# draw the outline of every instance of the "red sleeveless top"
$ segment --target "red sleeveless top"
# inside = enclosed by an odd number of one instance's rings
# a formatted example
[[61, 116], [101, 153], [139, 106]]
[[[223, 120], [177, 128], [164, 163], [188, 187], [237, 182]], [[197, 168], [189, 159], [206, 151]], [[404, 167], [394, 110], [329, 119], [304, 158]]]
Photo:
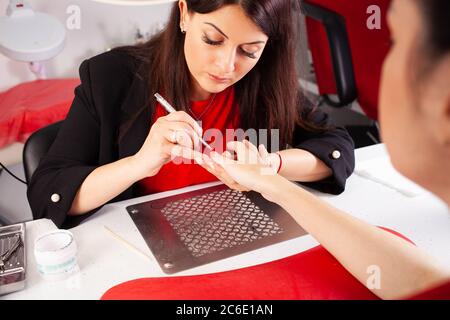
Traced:
[[[234, 88], [230, 87], [223, 91], [212, 96], [207, 100], [191, 102], [190, 107], [193, 113], [193, 118], [201, 121], [204, 134], [204, 139], [216, 150], [226, 150], [226, 129], [237, 129], [239, 126], [239, 108], [235, 101]], [[199, 165], [193, 163], [180, 163], [175, 160], [163, 166], [157, 175], [142, 180], [138, 182], [139, 191], [140, 195], [146, 195], [181, 188], [188, 186], [210, 182], [219, 180], [215, 176], [211, 174]], [[220, 130], [223, 139], [217, 139], [223, 141], [216, 141], [208, 139], [207, 129]], [[158, 103], [152, 120], [152, 124], [160, 117], [167, 115], [167, 111]], [[199, 115], [202, 119], [196, 119]]]

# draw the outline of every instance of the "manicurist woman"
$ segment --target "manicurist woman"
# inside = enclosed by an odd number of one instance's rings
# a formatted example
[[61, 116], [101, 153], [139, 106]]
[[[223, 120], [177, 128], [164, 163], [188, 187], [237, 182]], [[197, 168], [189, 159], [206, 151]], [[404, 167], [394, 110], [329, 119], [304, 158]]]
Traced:
[[[298, 1], [284, 0], [180, 0], [174, 5], [166, 28], [146, 43], [137, 46], [117, 48], [84, 61], [80, 67], [81, 85], [76, 88], [74, 101], [53, 145], [31, 178], [28, 190], [28, 197], [34, 218], [50, 218], [58, 227], [69, 228], [78, 224], [106, 203], [212, 181], [219, 179], [233, 189], [247, 190], [222, 169], [203, 160], [199, 137], [203, 137], [217, 150], [223, 149], [227, 141], [227, 132], [242, 129], [245, 133], [252, 129], [258, 133], [256, 143], [265, 140], [273, 146], [279, 146], [266, 155], [267, 164], [286, 179], [303, 183], [320, 191], [337, 194], [344, 190], [346, 180], [354, 168], [353, 141], [345, 130], [332, 125], [327, 115], [313, 107], [303, 98], [299, 89], [295, 57], [297, 34]], [[158, 92], [178, 111], [169, 114], [153, 97]], [[212, 131], [222, 133], [222, 138], [212, 138], [204, 133]], [[172, 160], [181, 158], [194, 160], [190, 163]], [[260, 136], [265, 129], [269, 138]]]

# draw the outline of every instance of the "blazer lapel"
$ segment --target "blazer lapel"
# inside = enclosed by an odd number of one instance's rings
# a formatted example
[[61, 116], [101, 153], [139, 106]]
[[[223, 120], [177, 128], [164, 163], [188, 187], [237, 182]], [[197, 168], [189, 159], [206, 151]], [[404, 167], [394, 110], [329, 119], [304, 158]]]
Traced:
[[[141, 76], [139, 70], [135, 75], [133, 82], [124, 101], [121, 106], [121, 114], [119, 118], [119, 124], [118, 137], [121, 137], [118, 146], [119, 157], [120, 159], [136, 154], [142, 146], [149, 132], [151, 123], [151, 117], [152, 113], [150, 109], [147, 82], [143, 76]], [[137, 114], [137, 118], [133, 119]]]

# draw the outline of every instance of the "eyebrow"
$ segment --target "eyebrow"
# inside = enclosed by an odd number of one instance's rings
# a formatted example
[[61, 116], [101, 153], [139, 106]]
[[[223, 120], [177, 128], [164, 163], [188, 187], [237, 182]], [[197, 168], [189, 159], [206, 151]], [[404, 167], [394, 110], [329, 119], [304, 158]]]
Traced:
[[[221, 30], [216, 26], [212, 23], [206, 22], [203, 24], [206, 24], [212, 26], [214, 28], [220, 33], [227, 39], [229, 39], [227, 35]], [[245, 45], [260, 44], [260, 43], [264, 44], [266, 42], [264, 41], [256, 41], [252, 42], [243, 44]]]

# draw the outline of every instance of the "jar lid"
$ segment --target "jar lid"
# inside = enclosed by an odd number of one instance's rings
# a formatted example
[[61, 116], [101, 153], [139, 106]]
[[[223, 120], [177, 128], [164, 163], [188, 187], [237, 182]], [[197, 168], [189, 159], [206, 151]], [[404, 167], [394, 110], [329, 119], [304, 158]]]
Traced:
[[65, 230], [57, 230], [42, 235], [36, 239], [35, 244], [34, 251], [39, 273], [46, 278], [59, 279], [65, 278], [69, 275], [79, 270], [76, 257], [77, 251], [77, 247], [72, 232]]

